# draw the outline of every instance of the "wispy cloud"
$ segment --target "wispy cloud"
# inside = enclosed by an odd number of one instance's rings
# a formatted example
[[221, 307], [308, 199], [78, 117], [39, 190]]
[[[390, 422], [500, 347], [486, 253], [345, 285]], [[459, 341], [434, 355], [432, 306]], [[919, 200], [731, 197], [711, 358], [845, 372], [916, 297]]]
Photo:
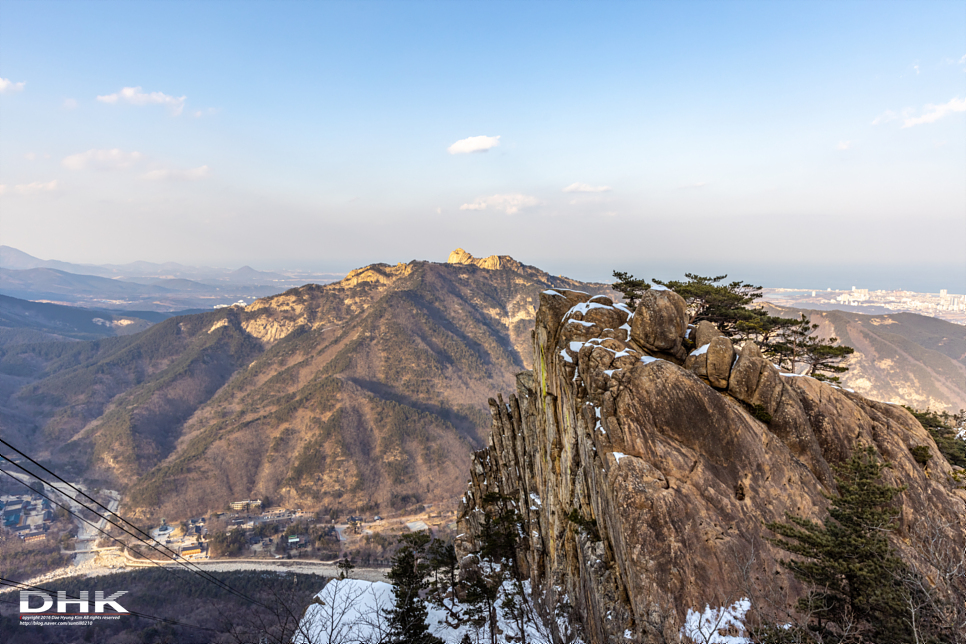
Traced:
[[[28, 195], [40, 193], [56, 191], [58, 184], [57, 180], [52, 180], [48, 182], [34, 182], [26, 184], [21, 184], [13, 186], [13, 191], [23, 195]], [[0, 195], [7, 193], [8, 189], [6, 185], [0, 184]]]
[[161, 169], [150, 171], [141, 175], [141, 178], [153, 181], [193, 181], [203, 179], [209, 176], [209, 168], [206, 164], [197, 168], [184, 170], [176, 169]]
[[69, 98], [64, 101], [62, 105], [63, 109], [70, 110], [75, 109], [78, 105], [77, 99]]
[[123, 102], [138, 106], [153, 105], [161, 105], [167, 107], [175, 117], [182, 113], [187, 96], [176, 97], [159, 92], [144, 93], [140, 85], [136, 87], [125, 87], [117, 93], [97, 96], [97, 100], [105, 103], [112, 104]]
[[961, 112], [966, 112], [966, 97], [962, 98], [953, 98], [947, 103], [938, 105], [928, 104], [924, 107], [924, 113], [920, 116], [916, 117], [906, 118], [903, 123], [902, 128], [906, 128], [918, 125], [933, 123], [950, 114]]
[[446, 149], [451, 154], [465, 154], [479, 152], [485, 152], [499, 145], [500, 135], [496, 136], [478, 136], [470, 137], [457, 141]]
[[61, 163], [66, 169], [75, 170], [95, 169], [100, 170], [121, 170], [129, 168], [139, 162], [144, 157], [138, 152], [126, 152], [116, 149], [93, 149], [65, 157]]
[[584, 183], [576, 182], [562, 189], [563, 193], [598, 193], [610, 191], [612, 188], [609, 186], [594, 186]]
[[208, 108], [205, 110], [197, 110], [192, 112], [191, 116], [195, 118], [200, 118], [204, 116], [210, 116], [218, 114], [221, 110], [218, 108]]
[[487, 197], [482, 197], [477, 199], [473, 202], [464, 204], [460, 206], [460, 210], [486, 210], [490, 208], [495, 210], [499, 210], [511, 215], [517, 213], [523, 208], [531, 207], [539, 204], [539, 200], [532, 196], [520, 194], [498, 194]]
[[26, 82], [13, 82], [8, 79], [4, 78], [0, 78], [0, 93], [14, 92], [18, 92], [23, 90], [25, 86]]
[[887, 110], [887, 111], [874, 118], [870, 125], [878, 125], [896, 120], [900, 118], [899, 114], [891, 110]]
[[843, 151], [851, 149], [852, 145], [852, 141], [840, 141], [836, 146], [837, 150]]

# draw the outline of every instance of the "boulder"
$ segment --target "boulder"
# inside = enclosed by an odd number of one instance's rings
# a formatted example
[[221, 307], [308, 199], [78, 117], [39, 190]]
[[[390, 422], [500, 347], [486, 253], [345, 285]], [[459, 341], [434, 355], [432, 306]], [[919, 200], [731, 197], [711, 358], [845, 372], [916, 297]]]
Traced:
[[706, 354], [707, 358], [706, 364], [707, 377], [711, 385], [718, 389], [727, 389], [730, 375], [735, 356], [735, 352], [731, 341], [722, 335], [718, 335], [711, 340]]
[[731, 371], [728, 386], [728, 393], [741, 401], [750, 403], [757, 387], [762, 369], [771, 365], [764, 358], [755, 343], [749, 341], [743, 345], [738, 359]]
[[688, 316], [684, 299], [673, 291], [650, 289], [643, 294], [631, 324], [631, 339], [648, 352], [668, 354], [679, 360], [683, 361], [687, 355], [682, 343], [687, 330]]
[[686, 358], [684, 366], [687, 370], [702, 378], [707, 378], [707, 351], [710, 345], [701, 345]]
[[[602, 329], [617, 329], [627, 322], [628, 314], [622, 310], [609, 306], [600, 305], [602, 306], [590, 308], [582, 317], [583, 321], [595, 323]], [[593, 300], [590, 304], [596, 304]]]
[[696, 348], [710, 343], [713, 338], [725, 335], [712, 323], [704, 320], [697, 323], [694, 328], [691, 338], [695, 343]]

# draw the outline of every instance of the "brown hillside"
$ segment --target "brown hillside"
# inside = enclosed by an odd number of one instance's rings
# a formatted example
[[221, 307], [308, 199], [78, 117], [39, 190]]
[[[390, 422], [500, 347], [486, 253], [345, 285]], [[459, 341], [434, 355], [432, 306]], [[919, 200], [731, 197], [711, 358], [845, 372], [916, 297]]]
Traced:
[[607, 293], [608, 287], [553, 276], [507, 257], [477, 259], [460, 250], [445, 264], [418, 261], [392, 266], [378, 263], [352, 272], [338, 284], [309, 285], [257, 301], [248, 307], [171, 319], [131, 338], [80, 344], [67, 356], [33, 356], [39, 378], [23, 387], [7, 404], [24, 421], [3, 429], [66, 470], [127, 489], [129, 506], [159, 511], [174, 518], [223, 508], [232, 499], [259, 498], [293, 507], [392, 508], [456, 496], [463, 487], [463, 476], [471, 451], [482, 446], [489, 421], [485, 403], [487, 392], [512, 385], [514, 374], [529, 366], [530, 333], [541, 290], [557, 287]]
[[846, 364], [850, 370], [841, 376], [842, 385], [868, 398], [907, 405], [915, 408], [954, 412], [966, 408], [966, 327], [935, 318], [909, 313], [870, 315], [842, 311], [804, 310], [767, 306], [774, 314], [789, 317], [797, 317], [805, 312], [819, 328], [817, 332], [824, 337], [833, 336], [856, 350]]

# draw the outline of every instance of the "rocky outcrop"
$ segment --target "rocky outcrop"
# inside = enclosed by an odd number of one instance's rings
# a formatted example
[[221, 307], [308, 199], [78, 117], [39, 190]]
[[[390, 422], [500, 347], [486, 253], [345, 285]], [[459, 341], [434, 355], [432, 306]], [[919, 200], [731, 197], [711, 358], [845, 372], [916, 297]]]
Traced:
[[458, 248], [450, 253], [446, 263], [453, 264], [471, 264], [489, 270], [497, 270], [502, 269], [519, 270], [523, 265], [516, 260], [509, 256], [504, 255], [502, 256], [494, 255], [484, 258], [477, 258], [462, 248]]
[[[525, 521], [523, 563], [539, 596], [552, 606], [572, 606], [589, 642], [678, 642], [687, 610], [727, 605], [748, 594], [749, 579], [775, 579], [780, 554], [767, 540], [766, 522], [784, 519], [787, 512], [819, 520], [828, 505], [823, 495], [834, 492], [832, 466], [847, 459], [859, 445], [871, 445], [893, 466], [884, 474], [889, 483], [907, 486], [896, 546], [927, 576], [930, 565], [912, 555], [925, 537], [915, 526], [922, 516], [938, 519], [950, 544], [965, 544], [966, 493], [951, 482], [952, 471], [924, 429], [903, 408], [870, 400], [814, 379], [780, 373], [751, 342], [736, 351], [730, 340], [708, 324], [689, 329], [683, 300], [671, 291], [648, 291], [634, 313], [604, 297], [557, 289], [542, 293], [533, 335], [534, 369], [518, 375], [515, 395], [490, 400], [492, 428], [487, 449], [475, 452], [470, 484], [460, 506], [458, 549], [464, 553], [476, 548], [489, 493], [513, 498]], [[923, 469], [908, 451], [916, 445], [928, 446], [933, 457]], [[803, 589], [784, 577], [791, 601]]]

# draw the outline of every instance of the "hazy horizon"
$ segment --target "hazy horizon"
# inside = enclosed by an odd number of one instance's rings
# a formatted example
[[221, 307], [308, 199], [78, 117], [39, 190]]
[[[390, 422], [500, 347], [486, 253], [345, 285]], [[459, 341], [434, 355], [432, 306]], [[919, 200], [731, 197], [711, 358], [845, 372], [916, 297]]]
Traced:
[[[783, 288], [809, 290], [848, 290], [853, 288], [876, 290], [905, 290], [937, 294], [942, 289], [961, 295], [966, 284], [957, 278], [957, 267], [953, 265], [936, 265], [921, 275], [909, 273], [904, 267], [879, 264], [844, 266], [814, 267], [807, 271], [779, 265], [756, 266], [745, 263], [719, 264], [672, 262], [650, 263], [645, 260], [625, 262], [613, 266], [596, 263], [577, 264], [551, 261], [544, 264], [532, 261], [524, 256], [512, 256], [517, 260], [554, 274], [588, 282], [611, 283], [613, 270], [622, 270], [647, 279], [681, 279], [686, 272], [712, 276], [727, 274], [730, 279], [738, 279], [768, 288]], [[346, 267], [333, 267], [326, 264], [313, 265], [261, 264], [254, 260], [240, 265], [220, 265], [199, 263], [183, 264], [186, 266], [236, 270], [245, 265], [260, 271], [296, 271], [322, 274], [343, 275], [354, 269], [377, 263], [391, 264], [414, 261], [446, 262], [449, 250], [434, 257], [384, 258], [371, 258]], [[472, 248], [463, 248], [475, 256], [484, 257], [490, 254], [507, 255], [507, 253], [475, 253]], [[117, 265], [111, 262], [84, 262], [90, 266]], [[54, 257], [36, 257], [45, 260], [64, 260]]]
[[93, 264], [172, 261], [192, 265], [343, 272], [374, 262], [441, 260], [458, 245], [479, 256], [506, 254], [554, 273], [605, 281], [614, 268], [667, 279], [688, 271], [728, 274], [769, 287], [966, 290], [966, 6], [961, 2], [873, 3], [340, 3], [215, 3], [2, 3], [0, 15], [6, 27], [0, 46], [0, 242], [44, 259]]

